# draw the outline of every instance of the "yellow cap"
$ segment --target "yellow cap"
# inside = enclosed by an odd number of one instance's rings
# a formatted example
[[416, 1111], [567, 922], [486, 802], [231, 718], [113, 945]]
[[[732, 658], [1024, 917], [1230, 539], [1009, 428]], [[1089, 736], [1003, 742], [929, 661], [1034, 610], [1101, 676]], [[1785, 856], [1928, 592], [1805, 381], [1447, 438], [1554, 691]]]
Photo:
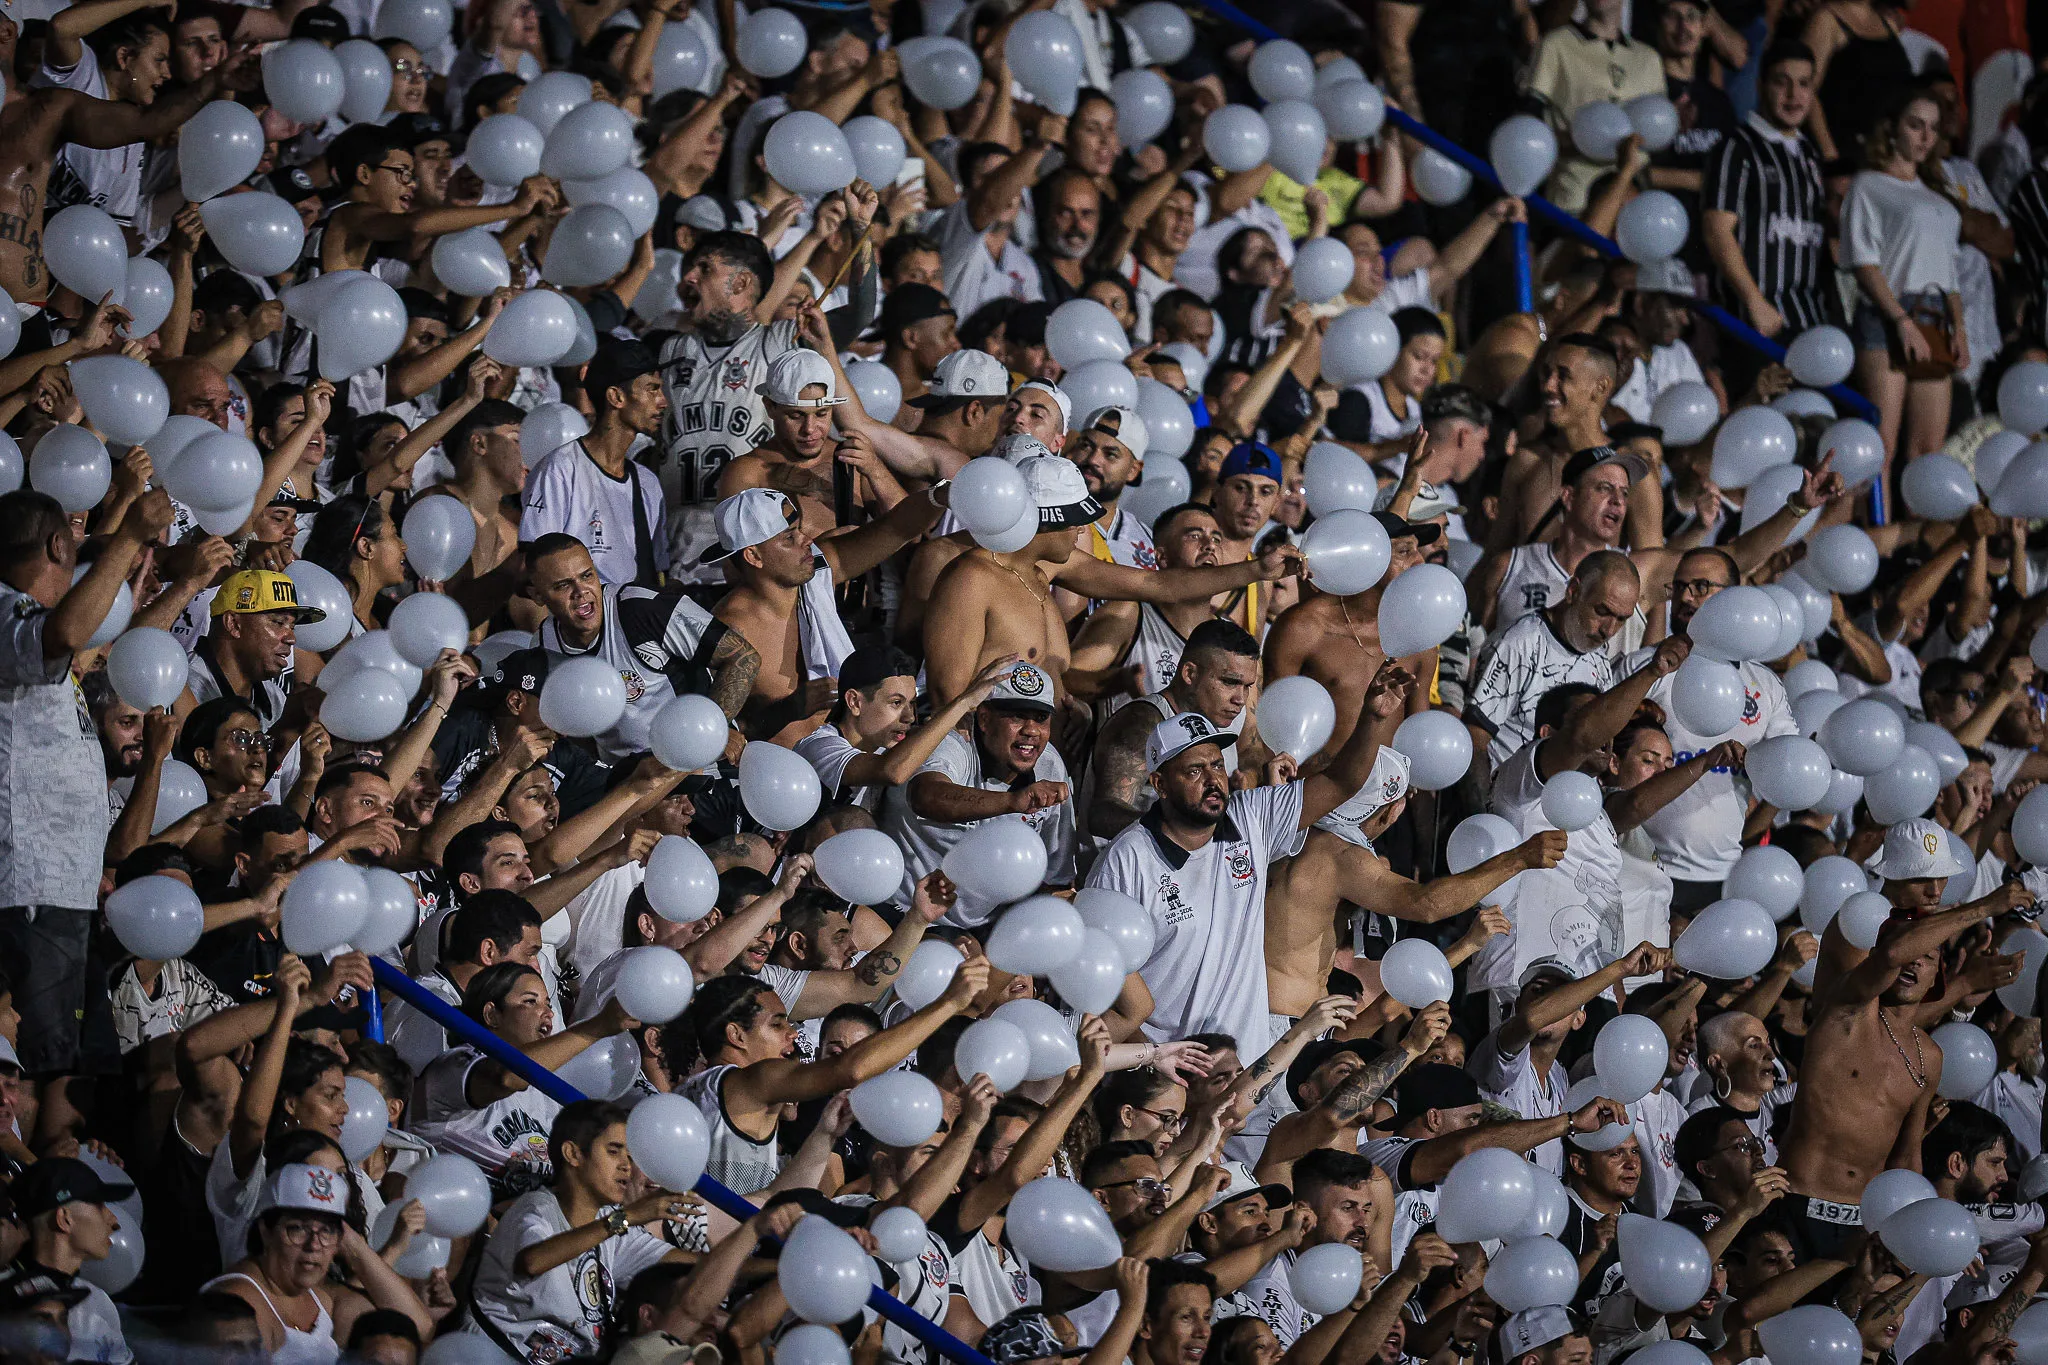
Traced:
[[277, 611], [293, 611], [295, 624], [311, 624], [325, 619], [325, 611], [298, 603], [295, 583], [284, 573], [260, 569], [245, 569], [232, 574], [216, 593], [209, 613], [215, 617], [225, 614], [256, 614]]

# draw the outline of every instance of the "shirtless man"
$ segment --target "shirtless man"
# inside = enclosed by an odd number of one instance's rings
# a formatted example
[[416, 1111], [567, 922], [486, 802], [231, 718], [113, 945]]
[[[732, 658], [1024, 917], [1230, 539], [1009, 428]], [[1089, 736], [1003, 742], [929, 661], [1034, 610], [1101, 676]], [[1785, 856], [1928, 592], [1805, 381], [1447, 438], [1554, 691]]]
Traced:
[[[1158, 606], [1132, 601], [1107, 602], [1091, 614], [1074, 635], [1068, 688], [1085, 697], [1146, 696], [1167, 689], [1181, 670], [1184, 646], [1194, 631], [1208, 621], [1219, 619], [1210, 601], [1197, 599]], [[1212, 507], [1190, 502], [1162, 512], [1153, 524], [1159, 571], [1175, 575], [1221, 564], [1222, 533]], [[1211, 716], [1211, 722], [1227, 728], [1227, 723]], [[1134, 737], [1141, 752], [1144, 734]]]
[[[31, 88], [9, 79], [0, 111], [0, 216], [0, 285], [18, 303], [40, 303], [48, 297], [52, 283], [41, 251], [49, 172], [60, 148], [66, 144], [105, 151], [162, 138], [190, 120], [202, 106], [222, 96], [223, 91], [256, 89], [260, 79], [254, 47], [238, 48], [231, 62], [207, 72], [188, 86], [155, 99], [147, 106], [100, 99], [73, 90], [43, 87]], [[0, 71], [14, 72], [20, 28], [14, 20], [0, 15]]]
[[[1233, 623], [1209, 617], [1190, 629], [1164, 689], [1136, 697], [1115, 711], [1098, 732], [1088, 779], [1093, 788], [1083, 814], [1085, 830], [1098, 840], [1110, 839], [1144, 814], [1156, 798], [1145, 762], [1145, 744], [1160, 721], [1179, 713], [1199, 714], [1219, 731], [1237, 731], [1259, 679], [1258, 642]], [[1074, 657], [1079, 661], [1085, 645], [1077, 638]], [[1138, 604], [1113, 603], [1104, 612]], [[1206, 616], [1206, 602], [1190, 604]]]
[[1572, 333], [1557, 340], [1542, 361], [1540, 389], [1547, 428], [1541, 436], [1522, 445], [1503, 473], [1500, 501], [1501, 513], [1489, 538], [1489, 552], [1530, 542], [1556, 502], [1565, 482], [1560, 476], [1564, 463], [1575, 452], [1607, 444], [1603, 415], [1620, 382], [1618, 359], [1609, 343], [1588, 333]]
[[863, 575], [936, 524], [946, 504], [946, 490], [939, 487], [900, 501], [883, 519], [820, 540], [807, 530], [791, 497], [773, 489], [749, 488], [719, 503], [714, 515], [721, 547], [705, 557], [706, 562], [724, 562], [734, 589], [718, 605], [713, 616], [756, 648], [762, 662], [740, 717], [743, 730], [755, 737], [770, 738], [831, 708], [837, 691], [834, 679], [852, 644], [839, 617], [833, 587]]
[[1921, 1027], [1938, 1022], [1931, 1011], [1970, 993], [1991, 991], [2018, 978], [2021, 956], [1973, 953], [1954, 982], [1943, 983], [1943, 949], [1961, 934], [1991, 917], [2032, 904], [2033, 897], [2020, 883], [2006, 883], [1990, 896], [1946, 910], [1939, 909], [1947, 877], [1964, 868], [1933, 821], [1910, 819], [1889, 828], [1877, 872], [1895, 909], [1867, 956], [1850, 945], [1835, 922], [1823, 934], [1798, 1097], [1780, 1153], [1794, 1196], [1785, 1201], [1786, 1223], [1802, 1259], [1836, 1256], [1860, 1239], [1860, 1197], [1870, 1178], [1892, 1166], [1918, 1171], [1921, 1145], [1942, 1072], [1943, 1052]]
[[1054, 582], [1090, 598], [1161, 603], [1202, 600], [1254, 582], [1273, 580], [1299, 571], [1300, 552], [1291, 545], [1274, 546], [1257, 559], [1170, 575], [1101, 562], [1077, 551], [1079, 534], [1102, 513], [1078, 469], [1064, 458], [1036, 456], [1019, 465], [1039, 511], [1040, 533], [1018, 550], [1005, 553], [978, 548], [959, 557], [940, 574], [923, 623], [928, 689], [936, 705], [956, 697], [985, 663], [1002, 654], [1017, 654], [1059, 678], [1069, 664], [1070, 644], [1065, 621], [1052, 602]]
[[732, 460], [720, 474], [716, 490], [723, 499], [749, 488], [767, 488], [787, 494], [801, 510], [803, 529], [814, 538], [827, 535], [842, 525], [838, 513], [838, 466], [845, 465], [852, 502], [878, 518], [904, 500], [905, 492], [894, 476], [876, 457], [866, 435], [855, 429], [836, 447], [827, 441], [835, 412], [847, 402], [835, 392], [833, 366], [817, 351], [793, 349], [771, 361], [766, 382], [759, 386], [772, 434], [768, 443]]
[[465, 505], [478, 529], [471, 559], [472, 574], [480, 578], [503, 566], [516, 552], [519, 539], [519, 499], [527, 475], [518, 437], [525, 412], [503, 399], [472, 400], [468, 394], [481, 392], [481, 385], [474, 382], [464, 396], [470, 405], [458, 414], [444, 441], [444, 449], [456, 468], [455, 479], [428, 491], [452, 495]]
[[[1299, 674], [1313, 678], [1328, 690], [1337, 708], [1337, 727], [1322, 752], [1334, 753], [1345, 744], [1361, 698], [1385, 657], [1379, 645], [1379, 607], [1383, 586], [1422, 560], [1422, 547], [1436, 542], [1441, 530], [1431, 524], [1415, 525], [1386, 512], [1373, 514], [1387, 532], [1392, 548], [1388, 571], [1377, 585], [1347, 598], [1321, 593], [1288, 609], [1275, 623], [1264, 644], [1266, 681]], [[1401, 664], [1406, 671], [1424, 679], [1433, 675], [1426, 654], [1411, 656]], [[1408, 715], [1428, 707], [1428, 688], [1415, 688], [1408, 698]], [[1319, 769], [1313, 755], [1304, 766], [1308, 772]]]

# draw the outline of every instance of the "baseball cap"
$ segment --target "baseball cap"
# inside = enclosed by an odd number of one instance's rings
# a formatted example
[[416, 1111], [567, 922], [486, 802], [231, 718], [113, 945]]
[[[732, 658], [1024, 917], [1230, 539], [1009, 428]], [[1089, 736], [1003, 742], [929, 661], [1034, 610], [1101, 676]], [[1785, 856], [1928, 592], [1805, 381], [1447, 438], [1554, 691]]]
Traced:
[[1407, 756], [1389, 745], [1382, 745], [1377, 752], [1373, 768], [1359, 790], [1327, 815], [1316, 821], [1315, 826], [1361, 848], [1370, 846], [1362, 831], [1362, 824], [1379, 810], [1406, 796], [1410, 785], [1411, 762]]
[[398, 136], [404, 139], [408, 146], [416, 147], [421, 144], [434, 141], [453, 141], [445, 122], [435, 115], [426, 113], [405, 113], [395, 117], [385, 126]]
[[1408, 1069], [1396, 1087], [1396, 1128], [1421, 1119], [1431, 1110], [1453, 1109], [1480, 1104], [1482, 1098], [1475, 1081], [1462, 1069], [1439, 1063], [1432, 1063]]
[[1539, 1350], [1553, 1342], [1575, 1334], [1576, 1328], [1568, 1311], [1560, 1306], [1543, 1306], [1517, 1312], [1506, 1319], [1498, 1331], [1503, 1359], [1510, 1365], [1522, 1355]]
[[303, 1163], [291, 1163], [281, 1167], [266, 1184], [258, 1206], [258, 1214], [276, 1209], [297, 1210], [328, 1214], [338, 1218], [345, 1217], [349, 1199], [349, 1191], [346, 1177], [324, 1167]]
[[892, 343], [902, 329], [934, 317], [958, 315], [941, 291], [928, 285], [912, 282], [899, 285], [889, 291], [880, 313], [880, 329], [886, 341]]
[[1085, 478], [1071, 461], [1059, 456], [1031, 456], [1016, 463], [1038, 509], [1040, 531], [1083, 526], [1098, 520], [1103, 514], [1102, 504], [1089, 493]]
[[1072, 430], [1074, 423], [1071, 398], [1055, 384], [1044, 380], [1033, 379], [1025, 382], [1017, 387], [1016, 392], [1020, 393], [1026, 390], [1036, 389], [1045, 391], [1053, 397], [1061, 414], [1062, 430]]
[[1232, 447], [1225, 457], [1218, 474], [1218, 481], [1243, 474], [1259, 475], [1280, 482], [1283, 478], [1282, 463], [1279, 456], [1271, 447], [1262, 443], [1247, 441]]
[[322, 197], [322, 191], [303, 168], [294, 166], [273, 170], [264, 179], [270, 191], [289, 204], [297, 204], [305, 200]]
[[534, 646], [512, 650], [499, 659], [493, 671], [481, 677], [476, 687], [464, 691], [474, 693], [474, 704], [481, 709], [494, 709], [508, 692], [521, 691], [537, 696], [549, 673], [552, 656], [544, 647]]
[[674, 214], [675, 221], [703, 231], [713, 232], [726, 230], [728, 226], [727, 215], [716, 199], [708, 195], [699, 194], [681, 201]]
[[1236, 737], [1214, 726], [1205, 716], [1195, 712], [1179, 712], [1156, 725], [1145, 743], [1145, 759], [1147, 772], [1156, 772], [1166, 763], [1198, 745], [1213, 743], [1224, 749], [1234, 743]]
[[899, 648], [885, 643], [859, 646], [842, 661], [838, 675], [839, 688], [842, 693], [852, 690], [870, 692], [883, 681], [891, 677], [917, 675], [917, 663]]
[[1026, 460], [1039, 457], [1052, 458], [1053, 452], [1037, 437], [1020, 431], [999, 436], [988, 453], [1021, 468]]
[[1006, 709], [1026, 710], [1050, 713], [1055, 710], [1055, 690], [1050, 674], [1035, 664], [1019, 662], [1009, 675], [993, 687], [986, 704]]
[[659, 363], [653, 351], [641, 342], [607, 337], [601, 339], [597, 350], [584, 369], [583, 386], [593, 405], [602, 412], [605, 392], [615, 387], [628, 392], [638, 376], [659, 372]]
[[210, 614], [215, 617], [227, 614], [259, 614], [277, 611], [292, 611], [294, 624], [312, 624], [326, 619], [325, 610], [300, 604], [296, 595], [296, 585], [286, 574], [263, 569], [244, 569], [230, 575], [216, 594], [211, 605]]
[[29, 1166], [11, 1185], [9, 1193], [20, 1217], [25, 1220], [75, 1202], [102, 1204], [118, 1203], [134, 1194], [135, 1186], [129, 1183], [105, 1180], [91, 1165], [74, 1158], [46, 1157]]
[[1442, 528], [1432, 523], [1414, 523], [1386, 511], [1375, 511], [1372, 515], [1385, 531], [1390, 540], [1410, 536], [1417, 542], [1418, 547], [1433, 544], [1441, 537]]
[[1353, 1055], [1369, 1063], [1378, 1059], [1386, 1053], [1385, 1046], [1372, 1039], [1357, 1039], [1346, 1041], [1327, 1039], [1309, 1043], [1288, 1067], [1285, 1080], [1288, 1094], [1299, 1109], [1309, 1108], [1301, 1096], [1301, 1087], [1324, 1064], [1341, 1055]]
[[54, 1301], [68, 1309], [81, 1303], [90, 1295], [90, 1286], [83, 1279], [67, 1284], [61, 1283], [51, 1273], [16, 1269], [0, 1274], [0, 1313], [10, 1314], [26, 1310], [39, 1303]]
[[297, 512], [316, 512], [324, 505], [316, 500], [300, 498], [293, 492], [288, 481], [278, 488], [267, 505], [271, 507], [286, 507]]
[[1650, 471], [1647, 462], [1632, 452], [1620, 451], [1610, 445], [1601, 445], [1583, 449], [1573, 453], [1562, 471], [1562, 486], [1575, 485], [1580, 478], [1599, 465], [1612, 463], [1622, 465], [1626, 470], [1631, 484], [1647, 476]]
[[1121, 442], [1137, 460], [1143, 460], [1149, 447], [1149, 434], [1145, 423], [1140, 415], [1132, 409], [1114, 406], [1106, 406], [1095, 410], [1085, 417], [1078, 429], [1100, 433]]
[[1664, 258], [1637, 265], [1635, 289], [1638, 293], [1651, 292], [1673, 295], [1690, 300], [1697, 296], [1691, 270], [1678, 258]]
[[1209, 1212], [1223, 1205], [1254, 1194], [1263, 1195], [1269, 1207], [1283, 1208], [1292, 1202], [1292, 1193], [1288, 1186], [1277, 1184], [1261, 1184], [1241, 1161], [1225, 1162], [1225, 1169], [1229, 1176], [1229, 1184], [1205, 1203], [1202, 1212]]
[[[797, 348], [784, 352], [769, 364], [766, 382], [757, 386], [756, 392], [769, 401], [783, 407], [817, 410], [837, 406], [846, 403], [845, 396], [836, 396], [835, 377], [830, 363], [823, 355], [807, 349]], [[804, 389], [814, 385], [822, 385], [826, 392], [821, 398], [807, 399], [800, 397]]]
[[1086, 1355], [1091, 1348], [1086, 1346], [1066, 1347], [1051, 1324], [1049, 1312], [1039, 1307], [1027, 1307], [1008, 1314], [987, 1330], [978, 1343], [980, 1351], [996, 1365], [1021, 1365], [1028, 1361], [1051, 1358], [1068, 1358]]
[[1541, 980], [1552, 980], [1569, 981], [1577, 979], [1569, 967], [1555, 956], [1543, 956], [1529, 963], [1523, 970], [1516, 981], [1518, 992]]
[[1950, 846], [1946, 830], [1932, 819], [1916, 818], [1895, 823], [1886, 832], [1881, 857], [1874, 866], [1875, 873], [1889, 881], [1950, 877], [1964, 871], [1966, 867]]
[[351, 30], [345, 17], [333, 6], [322, 4], [312, 6], [299, 12], [293, 21], [290, 33], [291, 38], [310, 38], [329, 43], [343, 42], [351, 38]]
[[720, 562], [749, 547], [763, 543], [787, 531], [795, 523], [796, 508], [787, 496], [777, 490], [750, 488], [719, 502], [714, 510], [714, 521], [720, 545], [700, 555], [700, 564]]
[[[1408, 509], [1407, 518], [1410, 522], [1426, 522], [1439, 515], [1464, 512], [1466, 508], [1457, 502], [1455, 495], [1446, 485], [1440, 485], [1424, 480], [1418, 482], [1417, 489]], [[1398, 489], [1398, 484], [1390, 484], [1383, 487], [1375, 498], [1375, 511], [1384, 511], [1390, 508]]]
[[981, 350], [962, 349], [942, 358], [935, 367], [925, 395], [909, 400], [908, 405], [916, 408], [949, 410], [968, 401], [978, 399], [991, 402], [1006, 396], [1009, 390], [1009, 373], [995, 357]]

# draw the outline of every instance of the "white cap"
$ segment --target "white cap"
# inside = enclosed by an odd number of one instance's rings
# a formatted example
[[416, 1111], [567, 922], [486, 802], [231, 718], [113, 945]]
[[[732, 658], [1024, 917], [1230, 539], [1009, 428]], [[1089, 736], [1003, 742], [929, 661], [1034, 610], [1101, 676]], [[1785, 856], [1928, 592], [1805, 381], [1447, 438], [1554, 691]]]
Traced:
[[1361, 826], [1381, 809], [1403, 798], [1409, 791], [1411, 766], [1409, 757], [1389, 745], [1382, 745], [1377, 752], [1373, 769], [1360, 790], [1327, 815], [1315, 822], [1315, 828], [1323, 830], [1359, 847], [1370, 847]]
[[1156, 726], [1146, 741], [1145, 758], [1147, 772], [1155, 772], [1178, 756], [1199, 745], [1211, 743], [1226, 749], [1235, 742], [1236, 736], [1217, 728], [1202, 714], [1182, 711], [1171, 716]]
[[1283, 1208], [1291, 1201], [1291, 1193], [1287, 1186], [1278, 1184], [1266, 1185], [1257, 1180], [1241, 1161], [1225, 1162], [1224, 1167], [1229, 1176], [1229, 1183], [1225, 1188], [1211, 1196], [1204, 1204], [1202, 1212], [1209, 1212], [1224, 1204], [1252, 1194], [1264, 1194], [1270, 1208]]
[[[766, 382], [757, 386], [756, 392], [770, 402], [784, 407], [806, 409], [820, 409], [837, 406], [847, 402], [844, 396], [836, 396], [834, 375], [831, 365], [823, 355], [807, 349], [797, 348], [784, 352], [769, 364]], [[821, 398], [807, 399], [800, 397], [804, 389], [814, 385], [822, 385], [826, 392]]]
[[[1439, 515], [1464, 512], [1466, 508], [1457, 502], [1455, 494], [1446, 486], [1433, 484], [1424, 480], [1419, 482], [1405, 519], [1411, 523], [1428, 521]], [[1375, 497], [1374, 511], [1388, 511], [1398, 490], [1398, 481], [1385, 485]]]
[[1639, 292], [1656, 292], [1674, 295], [1690, 299], [1697, 296], [1691, 269], [1675, 257], [1637, 264], [1635, 289]]
[[1018, 386], [1016, 392], [1022, 392], [1029, 389], [1041, 389], [1051, 394], [1057, 403], [1061, 416], [1061, 426], [1063, 430], [1073, 430], [1073, 415], [1071, 398], [1053, 383], [1043, 380], [1034, 379]]
[[1572, 1322], [1565, 1308], [1558, 1306], [1542, 1306], [1521, 1311], [1509, 1316], [1499, 1329], [1502, 1357], [1510, 1364], [1523, 1355], [1540, 1350], [1551, 1343], [1574, 1334]]
[[786, 495], [770, 489], [749, 488], [718, 503], [714, 511], [714, 521], [720, 544], [718, 548], [706, 551], [700, 558], [700, 564], [720, 562], [749, 547], [763, 543], [787, 531], [795, 522], [796, 508]]
[[338, 1218], [346, 1217], [349, 1195], [347, 1177], [323, 1167], [302, 1163], [292, 1163], [281, 1167], [267, 1184], [259, 1203], [259, 1213], [282, 1208], [330, 1214]]
[[1946, 830], [1932, 819], [1918, 818], [1899, 822], [1887, 829], [1881, 857], [1873, 869], [1886, 881], [1898, 881], [1949, 877], [1964, 871], [1966, 867], [1950, 846]]
[[1039, 709], [1049, 713], [1056, 709], [1054, 684], [1049, 674], [1037, 665], [1021, 661], [1012, 669], [1011, 673], [993, 687], [987, 700], [990, 705]]
[[1076, 465], [1061, 456], [1043, 455], [1020, 460], [1017, 466], [1038, 509], [1040, 531], [1082, 526], [1100, 519], [1104, 511], [1099, 501], [1090, 494], [1084, 477]]
[[1007, 396], [1009, 389], [1009, 372], [994, 356], [980, 350], [962, 349], [946, 356], [939, 361], [929, 382], [927, 394], [910, 401], [910, 406], [924, 408], [970, 399], [980, 399], [999, 406], [997, 401]]
[[1026, 460], [1040, 457], [1051, 458], [1053, 453], [1042, 440], [1027, 433], [1015, 432], [999, 436], [988, 453], [1021, 468]]
[[1149, 437], [1146, 425], [1141, 416], [1132, 409], [1107, 405], [1092, 412], [1083, 421], [1079, 430], [1098, 432], [1122, 443], [1134, 458], [1142, 462], [1149, 447]]

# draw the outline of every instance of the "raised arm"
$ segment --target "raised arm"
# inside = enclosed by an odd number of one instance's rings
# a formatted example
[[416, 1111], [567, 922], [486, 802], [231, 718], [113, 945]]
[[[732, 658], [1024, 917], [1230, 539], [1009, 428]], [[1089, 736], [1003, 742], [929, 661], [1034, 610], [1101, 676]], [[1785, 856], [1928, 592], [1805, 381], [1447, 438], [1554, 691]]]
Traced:
[[1058, 151], [1064, 136], [1065, 119], [1050, 113], [1040, 124], [1038, 131], [1027, 137], [1022, 148], [993, 169], [985, 172], [967, 196], [967, 214], [970, 224], [977, 233], [987, 231], [1005, 206], [1036, 182], [1047, 157]]
[[1692, 642], [1683, 635], [1669, 638], [1657, 647], [1651, 659], [1642, 667], [1569, 715], [1537, 752], [1537, 776], [1545, 781], [1563, 771], [1577, 768], [1613, 740], [1630, 721], [1655, 681], [1675, 671], [1689, 654]]
[[1110, 1044], [1108, 1029], [1098, 1017], [1085, 1016], [1078, 1033], [1081, 1065], [1069, 1072], [1045, 1108], [1013, 1146], [1002, 1167], [963, 1196], [958, 1215], [960, 1230], [977, 1229], [999, 1213], [1025, 1184], [1041, 1175], [1052, 1161], [1062, 1140], [1105, 1074], [1105, 1062]]
[[1495, 1044], [1501, 1056], [1515, 1056], [1527, 1048], [1535, 1033], [1564, 1020], [1630, 976], [1648, 976], [1662, 971], [1669, 961], [1669, 952], [1644, 942], [1624, 956], [1593, 973], [1573, 981], [1564, 982], [1519, 1004], [1515, 1013], [1499, 1028]]
[[1380, 748], [1405, 712], [1409, 689], [1416, 680], [1391, 658], [1383, 658], [1378, 670], [1362, 696], [1357, 721], [1349, 737], [1322, 771], [1303, 779], [1300, 828], [1306, 829], [1358, 793], [1370, 778]]
[[[1051, 574], [1053, 581], [1078, 595], [1098, 599], [1134, 601], [1163, 605], [1199, 601], [1233, 591], [1254, 582], [1276, 580], [1298, 572], [1302, 562], [1298, 548], [1284, 544], [1267, 548], [1258, 557], [1237, 563], [1166, 573], [1104, 562], [1078, 553]], [[936, 604], [927, 613], [927, 622], [937, 615]]]
[[1480, 260], [1504, 223], [1527, 222], [1527, 209], [1519, 198], [1507, 196], [1497, 200], [1477, 216], [1445, 246], [1429, 270], [1431, 292], [1439, 298], [1446, 297], [1455, 286]]

